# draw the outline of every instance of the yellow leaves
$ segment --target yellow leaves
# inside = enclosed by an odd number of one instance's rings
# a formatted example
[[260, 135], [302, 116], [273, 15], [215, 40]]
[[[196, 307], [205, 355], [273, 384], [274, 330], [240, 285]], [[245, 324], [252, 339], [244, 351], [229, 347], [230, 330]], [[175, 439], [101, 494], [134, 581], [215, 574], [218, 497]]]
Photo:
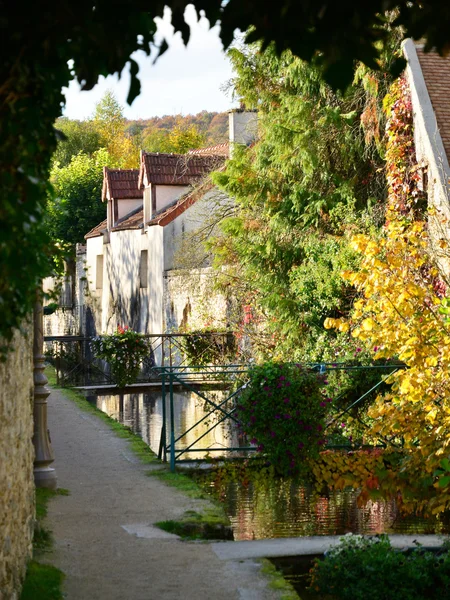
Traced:
[[337, 329], [341, 332], [347, 332], [349, 329], [349, 324], [345, 321], [341, 319], [326, 318], [324, 322], [324, 328], [327, 329], [333, 329], [331, 328]]
[[375, 321], [371, 318], [367, 318], [362, 322], [361, 327], [364, 331], [372, 331], [373, 329], [376, 325]]

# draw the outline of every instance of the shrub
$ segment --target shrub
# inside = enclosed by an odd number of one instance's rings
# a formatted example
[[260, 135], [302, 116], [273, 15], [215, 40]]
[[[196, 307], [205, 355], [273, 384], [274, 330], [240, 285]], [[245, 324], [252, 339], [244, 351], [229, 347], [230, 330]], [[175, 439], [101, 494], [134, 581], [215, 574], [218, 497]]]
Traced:
[[341, 539], [341, 543], [329, 551], [323, 560], [317, 560], [312, 572], [312, 580], [311, 589], [322, 594], [331, 594], [332, 599], [341, 600], [436, 600], [449, 597], [450, 589], [450, 554], [447, 549], [438, 554], [423, 550], [419, 547], [409, 552], [397, 551], [391, 547], [389, 539], [386, 535], [375, 538], [366, 538], [362, 536], [350, 534]]
[[331, 399], [325, 397], [323, 387], [325, 382], [322, 376], [299, 365], [268, 363], [250, 368], [249, 381], [240, 396], [237, 407], [237, 414], [241, 426], [251, 443], [257, 444], [257, 449], [265, 454], [278, 473], [285, 476], [294, 475], [306, 470], [307, 459], [317, 457], [325, 442], [324, 435], [325, 419]]
[[139, 373], [141, 363], [143, 358], [149, 354], [149, 349], [146, 343], [144, 336], [126, 327], [118, 327], [115, 333], [94, 338], [91, 342], [92, 349], [97, 358], [101, 358], [109, 363], [113, 377], [118, 386], [122, 387], [135, 381]]

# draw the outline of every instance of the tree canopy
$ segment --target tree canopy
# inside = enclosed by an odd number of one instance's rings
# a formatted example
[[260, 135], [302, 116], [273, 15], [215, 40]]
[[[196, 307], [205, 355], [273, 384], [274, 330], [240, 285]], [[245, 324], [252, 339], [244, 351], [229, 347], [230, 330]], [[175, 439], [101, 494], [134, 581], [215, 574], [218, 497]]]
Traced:
[[[242, 305], [251, 304], [261, 315], [257, 329], [273, 335], [273, 344], [265, 344], [270, 355], [310, 361], [336, 358], [328, 355], [334, 335], [327, 335], [323, 327], [325, 318], [343, 315], [350, 309], [355, 291], [340, 278], [340, 271], [357, 267], [356, 253], [349, 248], [349, 239], [354, 231], [375, 228], [383, 223], [386, 189], [380, 132], [383, 128], [382, 101], [389, 79], [360, 66], [356, 72], [355, 83], [344, 93], [336, 93], [323, 81], [321, 69], [307, 64], [286, 50], [279, 58], [273, 45], [262, 51], [259, 45], [231, 51], [235, 72], [234, 87], [236, 95], [249, 107], [258, 106], [258, 141], [250, 148], [235, 149], [225, 171], [215, 174], [215, 182], [236, 201], [235, 214], [222, 222], [222, 233], [211, 243], [216, 263], [226, 268], [220, 275], [225, 285], [233, 288]], [[394, 53], [390, 53], [386, 61], [388, 65]]]

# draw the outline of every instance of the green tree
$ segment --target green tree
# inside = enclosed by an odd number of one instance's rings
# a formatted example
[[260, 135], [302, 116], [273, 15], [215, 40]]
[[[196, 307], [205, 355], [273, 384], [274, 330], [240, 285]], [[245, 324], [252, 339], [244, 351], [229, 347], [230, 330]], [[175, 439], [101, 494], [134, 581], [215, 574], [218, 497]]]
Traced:
[[194, 123], [189, 124], [183, 117], [178, 116], [173, 127], [169, 130], [164, 130], [153, 128], [146, 136], [144, 140], [144, 150], [151, 152], [158, 152], [184, 154], [190, 150], [198, 148], [204, 145], [206, 137]]
[[276, 353], [291, 357], [321, 359], [334, 343], [335, 334], [327, 335], [322, 325], [326, 317], [346, 314], [350, 308], [354, 292], [339, 276], [340, 270], [356, 267], [356, 255], [348, 246], [349, 233], [355, 229], [364, 230], [382, 222], [386, 191], [377, 135], [368, 136], [366, 131], [382, 128], [378, 107], [384, 94], [385, 79], [359, 68], [354, 85], [344, 94], [334, 92], [324, 81], [321, 68], [307, 64], [286, 51], [279, 59], [273, 46], [263, 52], [257, 47], [252, 50], [231, 50], [231, 57], [237, 74], [233, 82], [236, 96], [249, 107], [258, 107], [259, 141], [249, 149], [236, 148], [225, 172], [216, 173], [215, 179], [219, 186], [237, 201], [235, 215], [223, 221], [222, 234], [213, 242], [216, 264], [233, 266], [227, 285], [237, 281], [243, 304], [248, 296], [264, 318], [267, 328], [276, 335]]
[[47, 211], [47, 220], [48, 230], [53, 240], [67, 244], [72, 247], [77, 243], [83, 243], [85, 234], [106, 217], [106, 208], [101, 199], [103, 176], [103, 166], [108, 166], [110, 158], [105, 149], [95, 152], [92, 157], [82, 153], [73, 156], [69, 164], [62, 167], [55, 163], [51, 173], [51, 179], [54, 189], [54, 193], [49, 201]]
[[101, 148], [101, 141], [100, 134], [91, 120], [79, 121], [66, 118], [61, 118], [56, 121], [55, 126], [66, 138], [59, 140], [56, 150], [53, 155], [53, 163], [57, 163], [62, 167], [68, 165], [73, 157], [81, 152], [90, 155]]
[[100, 137], [102, 147], [106, 148], [109, 154], [113, 166], [120, 168], [137, 168], [139, 165], [139, 157], [141, 137], [132, 131], [127, 131], [127, 123], [123, 113], [123, 108], [112, 91], [107, 90], [101, 100], [97, 103], [93, 118], [93, 123]]

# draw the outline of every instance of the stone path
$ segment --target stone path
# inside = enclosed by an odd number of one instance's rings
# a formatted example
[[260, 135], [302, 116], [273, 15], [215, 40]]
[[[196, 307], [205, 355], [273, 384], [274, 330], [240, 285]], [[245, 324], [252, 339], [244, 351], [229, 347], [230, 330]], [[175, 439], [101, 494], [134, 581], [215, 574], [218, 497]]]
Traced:
[[267, 580], [260, 572], [260, 564], [251, 559], [235, 559], [219, 558], [216, 544], [201, 542], [185, 542], [154, 527], [153, 523], [162, 520], [179, 518], [186, 510], [197, 510], [204, 501], [192, 500], [145, 473], [152, 467], [141, 464], [129, 450], [127, 441], [117, 437], [103, 421], [82, 411], [61, 392], [53, 391], [49, 399], [49, 422], [59, 487], [68, 489], [71, 495], [57, 497], [49, 503], [48, 524], [54, 535], [54, 549], [47, 559], [66, 574], [64, 590], [67, 600], [271, 600], [279, 598], [281, 594], [269, 589]]

